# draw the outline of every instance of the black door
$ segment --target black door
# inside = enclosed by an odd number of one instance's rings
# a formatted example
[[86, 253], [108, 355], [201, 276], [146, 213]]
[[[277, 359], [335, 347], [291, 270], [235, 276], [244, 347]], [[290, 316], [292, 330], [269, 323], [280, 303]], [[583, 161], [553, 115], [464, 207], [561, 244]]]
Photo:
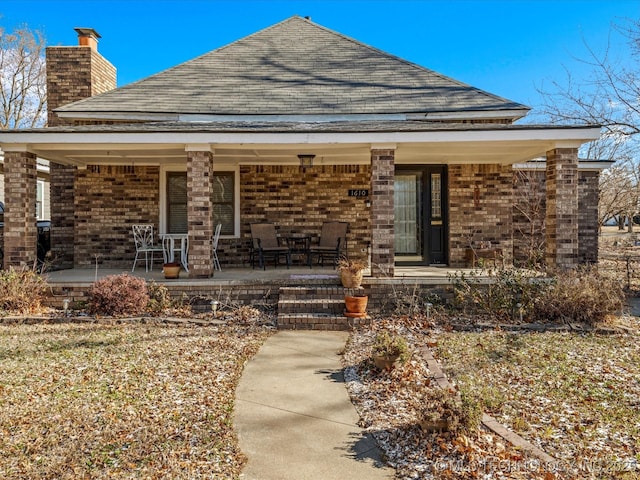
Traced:
[[397, 264], [414, 265], [447, 264], [446, 239], [447, 232], [446, 205], [446, 166], [397, 166], [394, 179], [394, 198], [395, 218], [394, 222], [395, 236], [395, 260]]

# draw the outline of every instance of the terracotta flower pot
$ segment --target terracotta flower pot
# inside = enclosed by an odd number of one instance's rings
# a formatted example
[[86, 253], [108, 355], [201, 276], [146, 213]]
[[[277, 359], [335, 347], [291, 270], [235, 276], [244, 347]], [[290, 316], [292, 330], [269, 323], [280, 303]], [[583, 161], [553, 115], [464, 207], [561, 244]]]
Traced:
[[164, 274], [166, 279], [175, 279], [179, 278], [180, 266], [180, 264], [176, 263], [166, 263], [168, 264], [164, 264], [163, 268]]
[[366, 317], [366, 310], [368, 302], [368, 296], [355, 296], [345, 295], [345, 305], [346, 309], [345, 316], [355, 318], [362, 318]]

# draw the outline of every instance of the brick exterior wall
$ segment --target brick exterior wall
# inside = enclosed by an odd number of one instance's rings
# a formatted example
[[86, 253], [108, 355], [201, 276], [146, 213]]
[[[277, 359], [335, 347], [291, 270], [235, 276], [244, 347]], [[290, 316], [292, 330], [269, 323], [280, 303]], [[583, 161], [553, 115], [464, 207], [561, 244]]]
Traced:
[[515, 266], [528, 267], [537, 263], [544, 264], [545, 256], [545, 230], [546, 208], [546, 189], [545, 172], [541, 170], [521, 170], [513, 173], [514, 202], [513, 215], [514, 261]]
[[53, 268], [73, 268], [74, 258], [74, 242], [75, 214], [74, 185], [76, 174], [76, 167], [57, 164], [52, 162], [50, 166], [50, 192], [51, 198], [56, 200], [51, 209], [51, 221], [53, 227], [51, 231], [51, 252]]
[[8, 152], [4, 153], [5, 202], [4, 225], [4, 268], [11, 266], [32, 268], [35, 264], [37, 251], [36, 246], [37, 236], [35, 199], [36, 195], [37, 174], [36, 165], [36, 155], [28, 152]]
[[189, 278], [206, 278], [212, 276], [213, 272], [212, 251], [212, 239], [214, 234], [212, 204], [212, 186], [211, 182], [212, 172], [212, 152], [196, 151], [187, 151], [187, 209], [189, 240]]
[[546, 266], [550, 271], [569, 269], [577, 265], [578, 255], [578, 205], [578, 170], [577, 149], [571, 148], [560, 148], [547, 152], [546, 164], [546, 190], [547, 194], [546, 217]]
[[[96, 51], [88, 46], [75, 46], [71, 47], [47, 47], [46, 52], [48, 126], [70, 125], [75, 122], [60, 118], [53, 111], [58, 107], [102, 93], [116, 88], [116, 69]], [[51, 170], [50, 193], [51, 197], [51, 219], [52, 223], [51, 240], [54, 268], [72, 268], [74, 263], [74, 235], [75, 221], [74, 208], [75, 204], [74, 191], [75, 167], [59, 165], [52, 162], [50, 166]]]
[[449, 188], [449, 216], [450, 220], [449, 233], [449, 266], [454, 267], [464, 267], [466, 250], [470, 248], [479, 248], [481, 241], [490, 241], [493, 248], [501, 248], [506, 263], [512, 263], [513, 241], [512, 231], [513, 205], [513, 171], [510, 165], [489, 164], [485, 165], [450, 165], [448, 174]]
[[305, 233], [310, 235], [312, 244], [317, 244], [323, 221], [349, 221], [349, 227], [347, 240], [349, 257], [364, 257], [371, 240], [371, 231], [369, 227], [369, 210], [365, 205], [365, 198], [348, 197], [348, 189], [368, 189], [370, 170], [369, 165], [328, 165], [308, 167], [304, 170], [298, 166], [287, 166], [266, 165], [262, 166], [240, 166], [240, 190], [241, 239], [220, 239], [218, 256], [223, 265], [246, 266], [249, 258], [250, 234], [250, 223], [270, 220], [279, 227], [279, 233], [283, 237], [291, 233]]
[[111, 90], [116, 88], [116, 68], [96, 51], [86, 46], [47, 47], [46, 52], [47, 95], [48, 109], [48, 126], [68, 125], [74, 122], [58, 117], [53, 111], [57, 108], [79, 100]]
[[394, 212], [394, 184], [395, 162], [395, 150], [371, 149], [371, 194], [372, 198], [371, 217], [372, 240], [371, 259], [371, 272], [373, 277], [388, 276], [393, 277], [395, 265]]
[[[543, 255], [542, 261], [544, 261], [546, 234], [546, 171], [527, 171], [525, 172], [514, 172], [515, 203], [519, 203], [519, 199], [525, 197], [530, 200], [524, 203], [523, 208], [529, 207], [530, 217], [535, 221], [531, 224], [518, 208], [514, 208], [514, 261], [517, 265], [526, 266], [529, 259], [527, 250], [533, 246], [537, 246]], [[598, 250], [599, 246], [598, 233], [599, 171], [582, 171], [578, 170], [578, 263], [596, 263], [598, 259]]]
[[122, 166], [88, 166], [88, 169], [78, 169], [75, 190], [76, 233], [74, 254], [76, 266], [86, 267], [95, 265], [95, 255], [99, 255], [98, 262], [105, 267], [131, 267], [135, 254], [135, 248], [132, 235], [132, 225], [147, 223], [154, 225], [154, 233], [158, 231], [159, 207], [159, 167], [151, 166], [144, 167]]

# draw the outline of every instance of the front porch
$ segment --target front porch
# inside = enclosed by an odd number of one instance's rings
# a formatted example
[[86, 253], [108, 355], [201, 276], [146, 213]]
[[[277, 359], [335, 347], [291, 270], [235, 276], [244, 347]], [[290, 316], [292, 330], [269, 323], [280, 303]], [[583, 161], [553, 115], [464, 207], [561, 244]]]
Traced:
[[140, 267], [132, 274], [129, 269], [73, 269], [50, 272], [43, 274], [51, 288], [48, 306], [62, 308], [65, 300], [69, 300], [69, 308], [81, 308], [88, 299], [89, 289], [95, 280], [111, 275], [126, 273], [166, 286], [172, 298], [187, 300], [195, 312], [206, 312], [211, 310], [211, 301], [217, 300], [221, 308], [233, 305], [253, 305], [278, 312], [278, 328], [303, 328], [344, 329], [350, 325], [343, 315], [345, 294], [364, 293], [369, 296], [368, 313], [376, 313], [393, 308], [394, 302], [409, 295], [424, 298], [430, 295], [436, 295], [445, 300], [452, 296], [450, 277], [456, 274], [471, 273], [472, 269], [453, 269], [441, 267], [404, 266], [396, 268], [394, 277], [373, 277], [365, 275], [361, 289], [355, 290], [342, 288], [336, 269], [332, 268], [294, 266], [289, 269], [282, 267], [263, 270], [248, 268], [227, 268], [215, 273], [214, 278], [200, 279], [188, 278], [184, 271], [178, 280], [165, 280], [160, 267], [149, 272]]

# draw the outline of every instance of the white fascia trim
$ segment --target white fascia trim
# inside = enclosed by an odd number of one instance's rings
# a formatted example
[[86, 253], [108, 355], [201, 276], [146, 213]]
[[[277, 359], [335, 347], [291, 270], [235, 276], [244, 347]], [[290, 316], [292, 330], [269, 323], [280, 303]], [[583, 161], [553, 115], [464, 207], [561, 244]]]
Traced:
[[367, 144], [408, 143], [455, 143], [518, 141], [545, 141], [552, 142], [565, 148], [576, 148], [585, 142], [598, 139], [600, 135], [600, 127], [577, 127], [573, 128], [556, 128], [512, 130], [470, 130], [414, 132], [298, 132], [291, 133], [255, 132], [134, 132], [130, 133], [116, 132], [85, 133], [79, 132], [0, 132], [0, 145], [5, 151], [25, 148], [29, 144], [38, 144], [42, 148], [55, 148], [56, 144], [67, 146], [71, 144], [84, 145], [127, 145], [136, 144], [141, 145], [164, 144], [180, 145], [197, 144], [235, 144], [264, 145], [289, 144], [293, 145], [310, 144], [346, 144], [363, 143]]

